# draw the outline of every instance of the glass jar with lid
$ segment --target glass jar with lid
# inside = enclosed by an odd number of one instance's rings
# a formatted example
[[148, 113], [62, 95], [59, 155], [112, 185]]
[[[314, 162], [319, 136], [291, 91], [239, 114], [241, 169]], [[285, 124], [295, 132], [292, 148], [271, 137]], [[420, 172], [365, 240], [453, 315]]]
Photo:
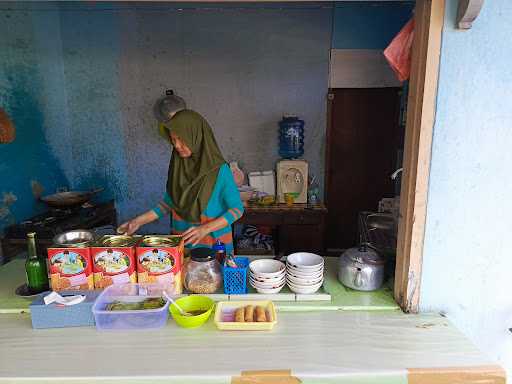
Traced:
[[191, 251], [191, 258], [184, 268], [185, 272], [184, 285], [187, 290], [193, 293], [206, 294], [216, 293], [222, 286], [222, 272], [219, 264], [215, 257], [215, 251], [209, 248], [193, 248]]

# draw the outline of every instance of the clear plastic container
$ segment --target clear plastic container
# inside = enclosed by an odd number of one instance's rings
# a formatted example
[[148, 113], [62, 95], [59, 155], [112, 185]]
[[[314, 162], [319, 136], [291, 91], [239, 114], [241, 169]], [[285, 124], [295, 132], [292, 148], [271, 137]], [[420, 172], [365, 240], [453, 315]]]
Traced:
[[216, 293], [222, 286], [223, 279], [220, 265], [215, 257], [215, 252], [209, 248], [195, 248], [191, 250], [191, 258], [185, 266], [185, 276], [184, 285], [187, 290], [193, 293], [202, 294], [207, 294]]
[[[120, 285], [111, 285], [104, 290], [96, 300], [93, 306], [92, 311], [94, 315], [96, 326], [98, 330], [126, 329], [139, 329], [160, 328], [167, 324], [169, 302], [163, 295], [164, 287], [152, 284], [122, 284]], [[119, 301], [131, 303], [140, 302], [149, 298], [163, 298], [165, 302], [164, 306], [156, 309], [134, 310], [112, 311], [106, 310], [106, 306], [115, 301]]]

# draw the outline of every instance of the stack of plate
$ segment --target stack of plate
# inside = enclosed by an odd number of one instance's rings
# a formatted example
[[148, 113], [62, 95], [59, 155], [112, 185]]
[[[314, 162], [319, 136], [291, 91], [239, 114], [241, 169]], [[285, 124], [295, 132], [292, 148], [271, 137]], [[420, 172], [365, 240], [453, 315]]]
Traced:
[[249, 281], [252, 287], [256, 289], [258, 293], [271, 294], [279, 293], [286, 283], [286, 270], [285, 266], [282, 262], [272, 259], [260, 259], [251, 262], [249, 265]]
[[297, 253], [293, 253], [287, 257], [286, 272], [286, 280], [287, 284], [292, 291], [298, 294], [311, 294], [316, 292], [323, 285], [324, 259], [320, 256], [312, 253], [301, 252]]

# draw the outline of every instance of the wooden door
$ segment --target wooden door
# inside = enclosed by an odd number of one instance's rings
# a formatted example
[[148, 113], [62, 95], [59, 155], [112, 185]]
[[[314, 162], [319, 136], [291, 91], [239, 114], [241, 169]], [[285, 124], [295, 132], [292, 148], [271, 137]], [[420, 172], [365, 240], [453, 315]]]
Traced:
[[326, 160], [326, 201], [328, 209], [327, 228], [327, 249], [343, 249], [354, 246], [358, 240], [357, 231], [358, 215], [360, 211], [376, 211], [380, 198], [394, 196], [394, 184], [390, 177], [396, 166], [397, 152], [399, 144], [399, 110], [400, 88], [368, 88], [363, 89], [331, 89], [329, 112], [330, 123], [328, 126]]

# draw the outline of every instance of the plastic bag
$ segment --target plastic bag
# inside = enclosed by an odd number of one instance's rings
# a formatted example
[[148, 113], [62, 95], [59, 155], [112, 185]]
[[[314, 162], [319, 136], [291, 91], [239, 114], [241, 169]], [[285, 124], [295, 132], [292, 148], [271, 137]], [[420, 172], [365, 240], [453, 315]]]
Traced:
[[384, 51], [384, 55], [400, 81], [404, 81], [408, 79], [410, 75], [412, 46], [414, 34], [414, 19], [411, 19], [401, 30], [395, 37]]

